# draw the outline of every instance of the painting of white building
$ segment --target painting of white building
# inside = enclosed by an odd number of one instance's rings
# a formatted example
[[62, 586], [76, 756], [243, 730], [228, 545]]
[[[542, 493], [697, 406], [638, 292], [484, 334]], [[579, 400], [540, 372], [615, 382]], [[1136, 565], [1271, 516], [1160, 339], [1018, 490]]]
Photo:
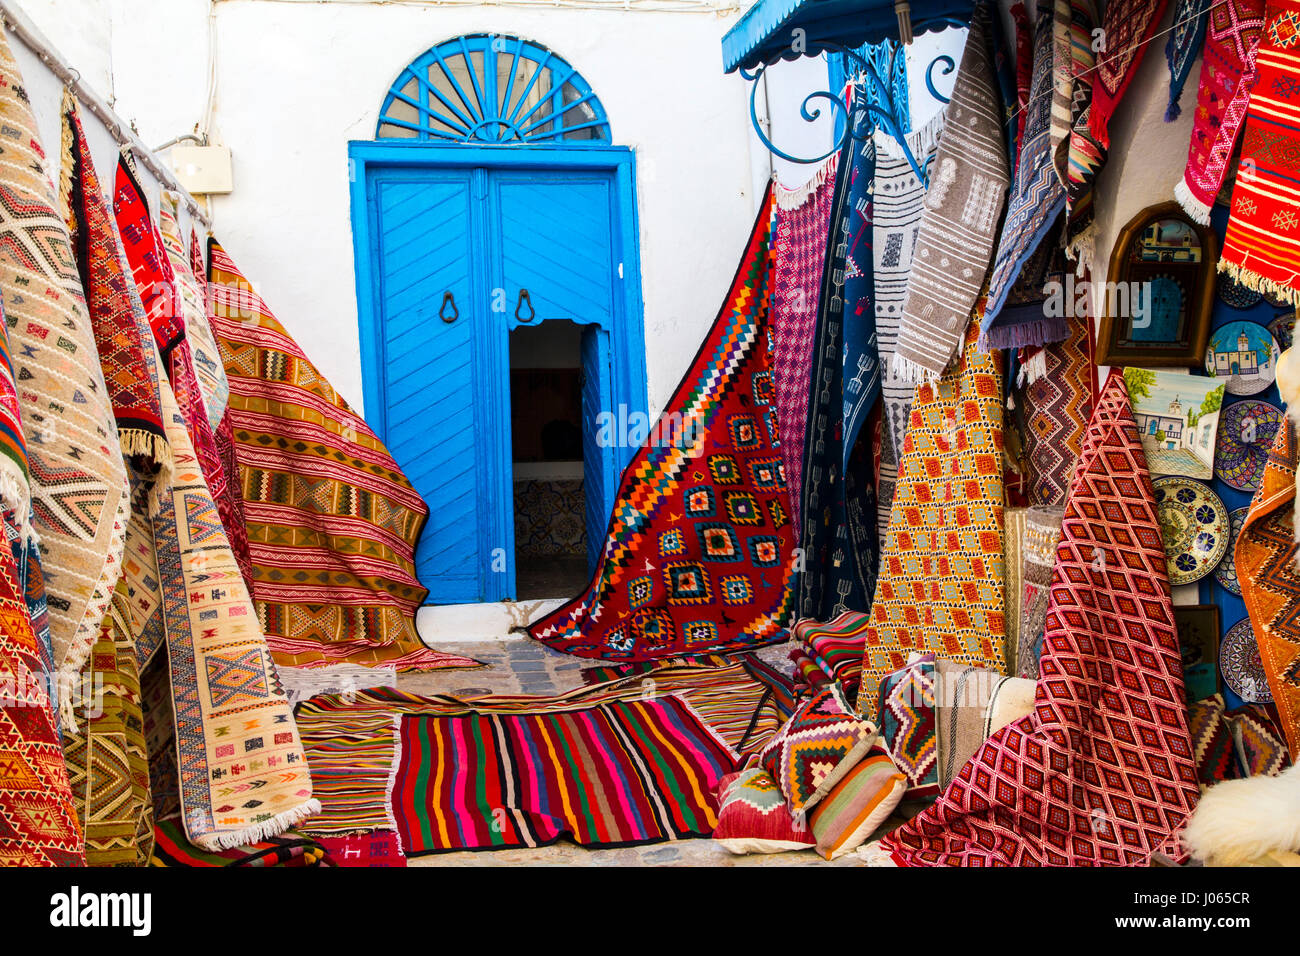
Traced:
[[1206, 376], [1167, 371], [1127, 368], [1124, 373], [1129, 388], [1134, 417], [1147, 455], [1148, 467], [1153, 475], [1178, 475], [1207, 480], [1212, 474], [1213, 458], [1221, 405], [1225, 387], [1222, 381]]

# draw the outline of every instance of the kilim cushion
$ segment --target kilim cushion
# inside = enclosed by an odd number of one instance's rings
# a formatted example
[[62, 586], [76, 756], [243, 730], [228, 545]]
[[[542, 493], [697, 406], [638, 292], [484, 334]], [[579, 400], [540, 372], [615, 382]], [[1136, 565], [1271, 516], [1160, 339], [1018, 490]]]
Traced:
[[712, 837], [734, 854], [773, 853], [809, 848], [816, 841], [802, 817], [793, 820], [786, 809], [785, 800], [777, 783], [767, 771], [761, 768], [754, 768], [723, 776], [719, 786], [719, 821]]
[[1237, 764], [1233, 737], [1229, 725], [1224, 718], [1225, 704], [1222, 696], [1217, 694], [1194, 703], [1189, 708], [1189, 729], [1193, 745], [1199, 782], [1203, 788], [1224, 780], [1243, 776]]
[[1225, 716], [1234, 742], [1237, 757], [1243, 776], [1277, 775], [1290, 764], [1286, 741], [1269, 706], [1261, 704], [1247, 704]]
[[908, 800], [932, 797], [939, 793], [938, 729], [934, 654], [915, 654], [904, 667], [885, 677], [880, 684], [878, 710], [881, 717], [881, 734], [882, 744], [900, 771], [907, 776], [909, 789], [907, 795]]
[[830, 684], [797, 707], [790, 719], [758, 756], [758, 765], [767, 770], [778, 784], [792, 814], [797, 816], [813, 807], [866, 754], [878, 735], [874, 725], [855, 715], [838, 684]]
[[855, 849], [869, 838], [897, 807], [907, 789], [907, 777], [899, 771], [883, 748], [876, 743], [864, 759], [854, 766], [814, 809], [810, 817], [811, 830], [819, 853], [829, 861]]

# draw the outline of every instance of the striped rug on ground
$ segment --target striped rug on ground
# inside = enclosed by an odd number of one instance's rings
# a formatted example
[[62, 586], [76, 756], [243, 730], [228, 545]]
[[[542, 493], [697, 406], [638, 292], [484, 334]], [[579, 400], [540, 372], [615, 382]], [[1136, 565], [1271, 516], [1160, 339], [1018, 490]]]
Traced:
[[150, 865], [156, 867], [178, 867], [201, 868], [226, 867], [299, 867], [334, 866], [325, 848], [317, 841], [293, 832], [288, 832], [250, 845], [216, 851], [203, 850], [189, 843], [179, 822], [175, 820], [161, 821], [156, 825], [154, 848]]
[[494, 696], [462, 701], [451, 697], [423, 697], [389, 688], [374, 688], [347, 694], [319, 695], [297, 707], [296, 720], [312, 774], [314, 795], [320, 800], [323, 812], [300, 825], [301, 831], [322, 836], [395, 827], [386, 798], [396, 744], [396, 726], [404, 713], [449, 717], [476, 713], [562, 712], [626, 700], [667, 695], [681, 695], [728, 747], [744, 755], [758, 752], [786, 720], [793, 705], [791, 682], [758, 660], [718, 667], [683, 665], [659, 667], [652, 675], [638, 673], [607, 684], [583, 687], [557, 697]]
[[401, 843], [408, 855], [443, 851], [547, 845], [567, 835], [583, 846], [627, 846], [708, 835], [717, 825], [716, 787], [724, 775], [737, 769], [737, 757], [680, 696], [660, 696], [645, 700], [614, 701], [571, 711], [509, 714], [473, 713], [457, 717], [407, 714], [401, 718], [400, 751], [392, 789], [393, 810]]

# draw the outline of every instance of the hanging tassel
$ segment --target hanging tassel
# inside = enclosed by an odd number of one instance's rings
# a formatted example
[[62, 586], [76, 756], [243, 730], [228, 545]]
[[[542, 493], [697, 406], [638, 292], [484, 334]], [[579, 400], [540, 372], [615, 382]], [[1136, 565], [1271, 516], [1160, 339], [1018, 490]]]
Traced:
[[899, 31], [899, 38], [902, 44], [909, 45], [913, 42], [913, 37], [909, 3], [905, 0], [895, 0], [895, 10], [898, 21]]

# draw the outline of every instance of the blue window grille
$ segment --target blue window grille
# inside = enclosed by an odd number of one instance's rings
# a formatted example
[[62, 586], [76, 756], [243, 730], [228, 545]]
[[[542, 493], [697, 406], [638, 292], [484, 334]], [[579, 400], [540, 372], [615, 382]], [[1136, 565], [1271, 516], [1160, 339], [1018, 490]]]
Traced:
[[466, 35], [438, 44], [412, 62], [395, 80], [383, 102], [375, 136], [380, 139], [402, 139], [438, 143], [511, 144], [612, 143], [607, 114], [589, 85], [564, 59], [542, 46], [518, 37], [495, 34]]

